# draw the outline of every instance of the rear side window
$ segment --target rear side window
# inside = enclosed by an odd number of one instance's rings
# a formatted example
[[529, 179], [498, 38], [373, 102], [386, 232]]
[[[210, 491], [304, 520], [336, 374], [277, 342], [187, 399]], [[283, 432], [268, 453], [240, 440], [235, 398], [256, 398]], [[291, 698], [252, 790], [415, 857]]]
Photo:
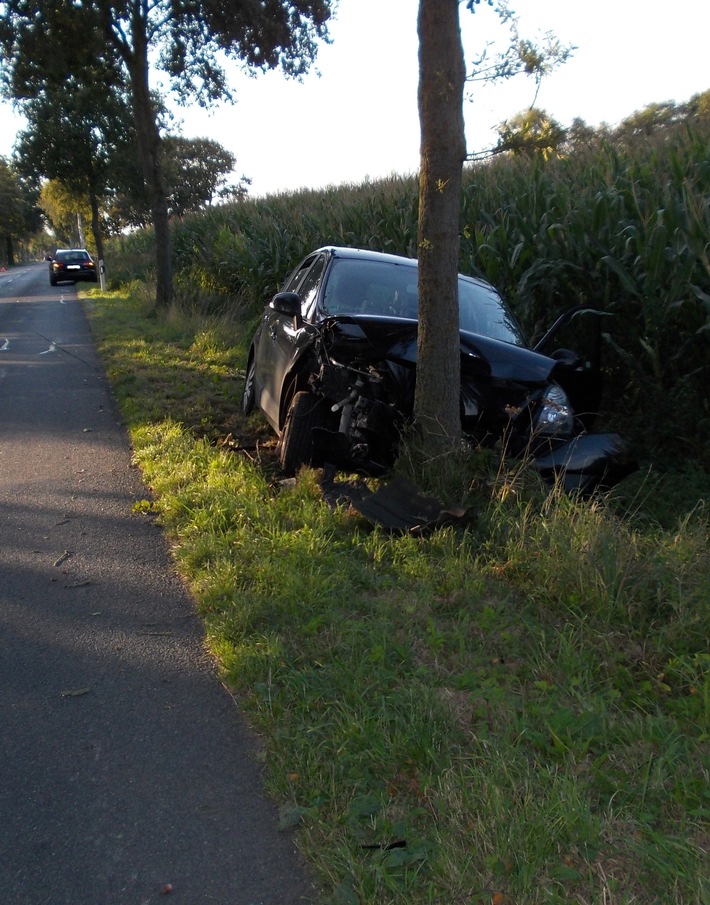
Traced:
[[301, 298], [302, 314], [307, 321], [312, 321], [315, 310], [319, 289], [326, 262], [325, 255], [320, 255], [315, 262], [309, 271], [306, 277], [300, 285], [299, 294]]
[[310, 268], [315, 258], [309, 257], [299, 265], [295, 271], [290, 276], [284, 285], [282, 291], [286, 291], [299, 292], [302, 283]]

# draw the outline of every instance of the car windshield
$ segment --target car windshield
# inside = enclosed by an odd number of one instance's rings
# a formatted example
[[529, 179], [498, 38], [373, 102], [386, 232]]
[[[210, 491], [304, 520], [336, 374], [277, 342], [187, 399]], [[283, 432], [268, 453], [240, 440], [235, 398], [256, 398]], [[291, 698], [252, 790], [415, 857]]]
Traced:
[[[326, 315], [354, 315], [365, 314], [418, 319], [417, 267], [388, 261], [336, 259], [330, 270], [324, 292], [323, 310]], [[517, 345], [525, 345], [519, 326], [499, 295], [492, 287], [471, 278], [459, 276], [460, 329]]]
[[487, 284], [459, 275], [459, 294], [460, 330], [481, 334], [505, 342], [522, 346], [526, 344], [521, 330], [512, 313], [494, 288]]

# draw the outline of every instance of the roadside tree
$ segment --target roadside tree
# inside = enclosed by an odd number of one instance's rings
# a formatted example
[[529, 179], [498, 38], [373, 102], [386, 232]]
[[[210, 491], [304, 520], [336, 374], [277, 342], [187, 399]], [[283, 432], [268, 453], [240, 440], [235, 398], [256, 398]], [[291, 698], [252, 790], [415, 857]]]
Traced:
[[38, 202], [54, 235], [54, 243], [59, 247], [75, 247], [87, 245], [99, 255], [98, 249], [85, 240], [84, 225], [91, 217], [91, 207], [86, 195], [79, 194], [71, 187], [57, 179], [45, 181], [41, 186]]
[[[162, 139], [163, 170], [169, 215], [180, 217], [203, 209], [216, 201], [235, 200], [247, 193], [244, 176], [236, 186], [228, 182], [233, 171], [236, 157], [216, 141], [206, 138], [188, 138], [167, 134]], [[114, 183], [117, 188], [107, 196], [104, 208], [104, 227], [109, 234], [115, 234], [126, 228], [145, 228], [151, 225], [151, 213], [142, 173], [135, 168], [136, 150], [130, 147], [114, 158]]]
[[34, 196], [29, 187], [25, 185], [11, 164], [3, 158], [0, 158], [0, 241], [3, 245], [0, 249], [0, 262], [10, 265], [15, 263], [15, 242], [28, 238], [39, 229], [41, 225], [38, 212], [34, 204]]
[[169, 305], [173, 293], [170, 255], [169, 212], [162, 165], [161, 137], [149, 84], [150, 67], [155, 64], [167, 74], [180, 99], [205, 104], [231, 96], [220, 55], [239, 60], [246, 68], [256, 72], [279, 67], [288, 75], [298, 77], [306, 71], [317, 53], [317, 40], [325, 38], [333, 0], [265, 0], [258, 2], [224, 4], [223, 0], [120, 0], [114, 4], [103, 0], [88, 0], [80, 5], [69, 0], [40, 0], [29, 6], [25, 0], [5, 0], [0, 18], [0, 43], [3, 49], [6, 91], [14, 98], [23, 98], [22, 84], [26, 74], [49, 68], [55, 73], [64, 67], [65, 74], [75, 71], [72, 56], [64, 47], [78, 44], [75, 37], [101, 33], [111, 53], [115, 55], [128, 86], [142, 171], [149, 197], [156, 240], [156, 303], [160, 308]]
[[116, 165], [117, 158], [135, 147], [135, 134], [128, 100], [115, 71], [98, 60], [83, 69], [78, 77], [73, 74], [57, 83], [48, 80], [35, 86], [35, 95], [21, 105], [29, 127], [18, 136], [15, 153], [18, 168], [28, 179], [57, 181], [63, 188], [68, 204], [75, 195], [74, 207], [77, 212], [88, 202], [93, 245], [99, 259], [104, 260], [102, 208], [106, 195], [115, 188], [122, 172]]
[[420, 72], [418, 98], [421, 131], [418, 236], [419, 325], [415, 401], [415, 420], [428, 452], [434, 456], [451, 448], [460, 438], [459, 386], [460, 376], [458, 285], [459, 222], [462, 169], [466, 154], [463, 112], [463, 93], [466, 73], [459, 21], [459, 0], [420, 0], [418, 23]]
[[[487, 49], [475, 62], [472, 71], [467, 75], [460, 30], [459, 9], [463, 0], [420, 0], [418, 16], [419, 55], [419, 81], [418, 98], [421, 135], [420, 158], [418, 245], [419, 273], [419, 326], [417, 376], [414, 412], [415, 425], [422, 439], [425, 456], [434, 458], [457, 447], [460, 439], [460, 351], [458, 317], [458, 266], [460, 237], [459, 228], [462, 168], [467, 157], [463, 113], [464, 88], [466, 81], [490, 82], [523, 74], [534, 78], [537, 92], [542, 78], [557, 65], [566, 61], [574, 48], [563, 47], [549, 31], [540, 45], [520, 37], [517, 19], [505, 0], [487, 1], [510, 32], [509, 45], [503, 53], [490, 60]], [[464, 0], [471, 13], [481, 0]]]
[[165, 176], [169, 210], [172, 215], [181, 216], [201, 209], [220, 196], [220, 191], [226, 188], [229, 175], [233, 172], [236, 161], [235, 156], [217, 142], [208, 138], [198, 138], [190, 139], [179, 136], [167, 135], [164, 140]]
[[499, 140], [494, 153], [508, 153], [514, 156], [541, 157], [546, 160], [557, 155], [567, 139], [567, 131], [544, 111], [537, 108], [532, 107], [504, 122], [498, 127]]

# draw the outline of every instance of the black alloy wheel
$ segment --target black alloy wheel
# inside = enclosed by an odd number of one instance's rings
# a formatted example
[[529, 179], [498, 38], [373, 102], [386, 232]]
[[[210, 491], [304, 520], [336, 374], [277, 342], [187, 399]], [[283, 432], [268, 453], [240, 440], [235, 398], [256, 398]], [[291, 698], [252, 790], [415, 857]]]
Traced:
[[324, 425], [323, 402], [309, 392], [302, 391], [296, 393], [289, 407], [279, 447], [279, 463], [285, 474], [292, 475], [303, 465], [311, 464], [314, 456], [313, 429]]
[[242, 401], [242, 413], [246, 416], [250, 414], [254, 409], [256, 401], [255, 396], [255, 388], [254, 384], [255, 372], [255, 363], [253, 355], [249, 360], [246, 373]]

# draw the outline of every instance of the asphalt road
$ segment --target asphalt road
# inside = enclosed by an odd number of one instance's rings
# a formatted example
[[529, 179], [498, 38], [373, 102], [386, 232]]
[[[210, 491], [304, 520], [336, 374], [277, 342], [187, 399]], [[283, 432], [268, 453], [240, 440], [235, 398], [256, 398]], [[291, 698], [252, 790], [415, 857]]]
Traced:
[[204, 651], [201, 626], [190, 597], [175, 574], [163, 536], [150, 520], [132, 513], [133, 503], [147, 497], [91, 341], [73, 285], [50, 287], [45, 263], [0, 272], [0, 904], [5, 905], [140, 905], [161, 902], [189, 905], [288, 905], [316, 901], [307, 871], [287, 834], [279, 832], [275, 805], [265, 797], [256, 757], [257, 746]]

